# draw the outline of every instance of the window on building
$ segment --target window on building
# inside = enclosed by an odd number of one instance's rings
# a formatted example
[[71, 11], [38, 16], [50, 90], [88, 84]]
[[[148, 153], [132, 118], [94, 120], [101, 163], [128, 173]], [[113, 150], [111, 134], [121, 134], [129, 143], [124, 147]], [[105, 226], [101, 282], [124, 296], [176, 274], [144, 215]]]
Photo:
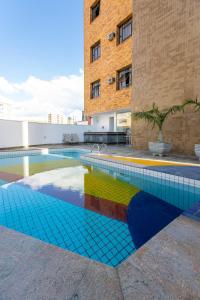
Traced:
[[117, 113], [117, 131], [126, 131], [126, 130], [131, 128], [131, 112], [124, 112], [122, 113]]
[[118, 88], [119, 90], [127, 88], [130, 86], [131, 86], [132, 82], [132, 66], [128, 66], [130, 67], [127, 67], [123, 69], [118, 72]]
[[94, 45], [91, 47], [91, 61], [93, 62], [98, 59], [100, 58], [101, 54], [101, 48], [100, 41], [98, 42]]
[[100, 96], [100, 80], [96, 81], [91, 84], [91, 97], [92, 99], [97, 98]]
[[91, 21], [93, 21], [99, 16], [100, 12], [100, 1], [96, 2], [91, 8]]
[[118, 32], [119, 36], [118, 39], [118, 43], [122, 43], [123, 42], [131, 36], [132, 36], [132, 18], [128, 19], [126, 22], [122, 23], [119, 27], [118, 25]]

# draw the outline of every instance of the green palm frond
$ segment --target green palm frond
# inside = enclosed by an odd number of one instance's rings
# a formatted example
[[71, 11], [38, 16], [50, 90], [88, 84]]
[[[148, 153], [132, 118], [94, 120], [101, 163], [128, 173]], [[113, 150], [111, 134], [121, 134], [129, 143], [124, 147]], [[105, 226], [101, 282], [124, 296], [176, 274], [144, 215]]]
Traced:
[[183, 111], [183, 105], [175, 105], [169, 108], [161, 110], [159, 110], [159, 108], [154, 102], [151, 109], [146, 111], [138, 112], [133, 113], [133, 119], [137, 120], [140, 119], [141, 119], [149, 123], [151, 123], [153, 128], [156, 126], [158, 126], [159, 130], [162, 130], [163, 125], [166, 119], [169, 115], [174, 114], [177, 112]]
[[182, 105], [175, 105], [173, 106], [172, 106], [169, 108], [168, 109], [166, 113], [168, 114], [166, 115], [173, 114], [174, 114], [178, 112], [183, 112], [184, 106]]
[[141, 119], [148, 123], [151, 123], [152, 125], [152, 127], [154, 127], [156, 123], [155, 117], [153, 116], [153, 112], [151, 111], [143, 111], [141, 112], [137, 112], [133, 113], [133, 117], [136, 121], [137, 120]]
[[200, 100], [198, 99], [195, 100], [191, 99], [187, 99], [183, 104], [183, 106], [192, 105], [194, 106], [196, 111], [200, 111]]

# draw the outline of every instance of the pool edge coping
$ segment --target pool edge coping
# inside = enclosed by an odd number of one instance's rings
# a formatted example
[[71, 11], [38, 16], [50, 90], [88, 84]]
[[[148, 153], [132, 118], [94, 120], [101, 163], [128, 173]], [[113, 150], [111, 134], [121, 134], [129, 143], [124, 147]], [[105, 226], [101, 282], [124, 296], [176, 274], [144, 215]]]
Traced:
[[92, 162], [98, 164], [103, 165], [109, 167], [113, 167], [119, 170], [119, 169], [127, 171], [129, 171], [132, 173], [144, 174], [150, 176], [163, 179], [164, 178], [167, 180], [175, 182], [182, 184], [193, 186], [200, 188], [200, 180], [193, 179], [186, 177], [165, 173], [161, 171], [157, 171], [151, 170], [139, 165], [122, 161], [115, 161], [111, 159], [103, 158], [95, 154], [90, 155], [86, 154], [87, 155], [81, 155], [80, 159], [82, 160], [80, 161], [87, 163], [87, 162], [92, 163]]

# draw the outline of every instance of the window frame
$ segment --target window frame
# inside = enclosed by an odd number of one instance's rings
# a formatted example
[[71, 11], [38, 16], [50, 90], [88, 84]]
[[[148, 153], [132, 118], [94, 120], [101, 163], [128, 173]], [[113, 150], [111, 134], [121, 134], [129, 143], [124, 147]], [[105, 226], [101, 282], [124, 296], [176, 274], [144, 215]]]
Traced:
[[[98, 0], [94, 2], [90, 8], [90, 21], [91, 23], [99, 17], [101, 9], [101, 2], [102, 1]], [[96, 7], [98, 7], [99, 5], [99, 12], [97, 16], [94, 15], [93, 12]]]
[[[100, 91], [101, 87], [101, 83], [100, 79], [98, 80], [97, 80], [91, 83], [91, 87], [90, 96], [91, 99], [96, 99], [100, 97], [101, 95], [101, 89]], [[98, 95], [95, 96], [95, 92], [93, 90], [95, 84], [97, 89], [98, 86]]]
[[[128, 17], [119, 24], [118, 23], [117, 30], [117, 45], [123, 44], [125, 41], [132, 37], [133, 33], [133, 22], [132, 15], [131, 15]], [[127, 36], [124, 39], [122, 35], [122, 34], [123, 34], [123, 29], [125, 29], [130, 23], [131, 27], [131, 34]], [[121, 35], [121, 30], [122, 28], [122, 33]], [[124, 26], [125, 28], [123, 28]]]
[[[133, 78], [132, 73], [132, 65], [129, 65], [117, 71], [117, 90], [122, 90], [130, 88], [132, 85], [132, 78], [133, 80], [132, 76]], [[126, 75], [125, 71], [129, 69], [129, 85], [123, 86], [119, 84], [123, 82], [120, 81], [120, 78], [122, 78], [124, 76], [124, 77], [126, 76], [125, 73]], [[120, 77], [120, 72], [121, 73], [124, 72], [124, 75], [122, 76]], [[124, 83], [126, 80], [126, 78], [124, 78]]]
[[[101, 54], [101, 42], [99, 39], [99, 41], [95, 43], [95, 44], [91, 46], [91, 52], [90, 50], [91, 54], [90, 54], [91, 56], [91, 60], [90, 58], [91, 63], [92, 63], [98, 60], [99, 58], [100, 60]], [[95, 59], [95, 54], [94, 56], [93, 52], [96, 48], [97, 54], [96, 58]]]

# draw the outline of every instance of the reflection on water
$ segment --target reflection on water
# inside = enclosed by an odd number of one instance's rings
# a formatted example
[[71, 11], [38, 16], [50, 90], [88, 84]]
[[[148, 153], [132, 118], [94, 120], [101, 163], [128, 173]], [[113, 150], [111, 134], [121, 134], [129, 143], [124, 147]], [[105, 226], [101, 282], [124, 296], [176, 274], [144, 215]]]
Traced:
[[80, 166], [73, 166], [75, 167], [71, 167], [53, 170], [36, 174], [30, 177], [23, 179], [24, 184], [29, 186], [33, 189], [38, 190], [47, 185], [51, 185], [55, 187], [55, 188], [64, 189], [68, 190], [68, 189], [82, 193], [84, 192], [84, 176], [88, 171], [86, 167]]
[[45, 194], [53, 196], [59, 199], [96, 212], [100, 214], [126, 222], [127, 218], [127, 207], [131, 199], [139, 190], [133, 186], [116, 178], [93, 167], [79, 165], [77, 166], [53, 170], [36, 174], [19, 181], [18, 184], [25, 186]]
[[30, 175], [29, 168], [29, 158], [30, 157], [26, 156], [24, 157], [23, 158], [23, 175], [24, 177], [28, 177]]
[[80, 161], [73, 159], [65, 159], [65, 158], [52, 155], [36, 155], [32, 156], [24, 157], [19, 157], [3, 159], [0, 160], [0, 171], [1, 173], [14, 174], [19, 176], [24, 177], [29, 174], [29, 176], [42, 172], [48, 171], [61, 168], [68, 167], [80, 166]]

